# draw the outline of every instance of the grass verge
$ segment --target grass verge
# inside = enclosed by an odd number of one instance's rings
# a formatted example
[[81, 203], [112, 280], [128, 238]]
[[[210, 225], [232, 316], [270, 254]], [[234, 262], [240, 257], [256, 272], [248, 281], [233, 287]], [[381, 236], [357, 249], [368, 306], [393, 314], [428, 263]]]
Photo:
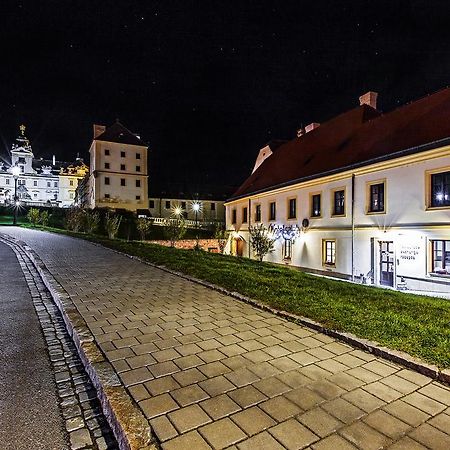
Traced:
[[104, 237], [68, 232], [63, 230], [46, 228], [46, 230], [82, 238], [143, 259], [215, 284], [263, 302], [275, 308], [307, 317], [316, 321], [331, 329], [352, 333], [361, 338], [372, 340], [392, 349], [403, 351], [443, 368], [450, 368], [450, 301], [436, 298], [416, 295], [322, 278], [298, 271], [268, 263], [262, 263], [248, 259], [197, 251], [176, 249], [136, 241], [110, 240]]

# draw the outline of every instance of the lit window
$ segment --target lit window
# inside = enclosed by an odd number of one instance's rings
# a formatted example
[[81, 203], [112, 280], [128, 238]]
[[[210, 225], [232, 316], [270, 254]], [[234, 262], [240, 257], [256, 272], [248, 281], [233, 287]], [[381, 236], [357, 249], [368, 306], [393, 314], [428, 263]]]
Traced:
[[276, 220], [276, 202], [271, 202], [269, 206], [270, 206], [269, 211], [269, 220], [272, 221]]
[[110, 179], [109, 177], [105, 177], [104, 182], [105, 185], [110, 185]]
[[295, 219], [297, 215], [296, 212], [296, 200], [294, 197], [293, 199], [289, 199], [288, 207], [289, 205], [288, 212], [288, 219]]
[[384, 182], [380, 183], [372, 184], [369, 187], [369, 205], [368, 212], [385, 212], [385, 186]]
[[336, 216], [345, 214], [345, 191], [343, 190], [337, 190], [339, 191], [334, 191], [334, 198], [333, 215], [337, 215]]
[[121, 151], [121, 157], [124, 158], [125, 156], [125, 151]]
[[136, 180], [136, 187], [141, 187], [141, 181], [140, 180]]
[[256, 205], [255, 208], [255, 222], [260, 222], [261, 220], [261, 205]]
[[246, 207], [245, 206], [242, 210], [242, 223], [247, 223], [248, 221], [248, 208]]
[[125, 164], [121, 164], [120, 166], [120, 170], [124, 170], [122, 171], [126, 170], [126, 168]]
[[432, 252], [432, 273], [440, 274], [445, 275], [450, 275], [450, 240], [431, 240]]
[[136, 159], [141, 159], [141, 157], [140, 153], [136, 153]]
[[323, 240], [322, 257], [323, 261], [323, 265], [331, 266], [335, 266], [336, 258], [336, 241], [334, 240]]
[[122, 178], [121, 177], [120, 182], [121, 186], [126, 186], [126, 179]]
[[311, 217], [320, 217], [321, 215], [321, 194], [313, 194], [311, 198]]
[[171, 203], [170, 201], [166, 201], [165, 203], [165, 207], [166, 209], [170, 209], [171, 207]]
[[434, 207], [450, 206], [450, 171], [439, 173], [431, 174], [431, 206]]
[[236, 224], [237, 218], [236, 220], [237, 212], [236, 214], [236, 209], [233, 209], [232, 212], [232, 224]]
[[155, 203], [154, 200], [149, 200], [149, 208], [153, 209], [155, 207]]

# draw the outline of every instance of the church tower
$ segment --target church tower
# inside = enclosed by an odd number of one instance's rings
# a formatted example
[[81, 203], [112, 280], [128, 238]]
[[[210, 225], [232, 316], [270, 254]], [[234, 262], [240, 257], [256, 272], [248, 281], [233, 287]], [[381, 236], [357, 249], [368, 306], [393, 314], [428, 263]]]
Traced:
[[34, 156], [33, 154], [31, 145], [28, 139], [25, 135], [25, 131], [26, 127], [23, 124], [19, 126], [20, 131], [19, 135], [16, 139], [12, 146], [11, 152], [12, 166], [17, 165], [20, 169], [20, 174], [32, 174], [37, 173], [32, 169], [32, 164]]

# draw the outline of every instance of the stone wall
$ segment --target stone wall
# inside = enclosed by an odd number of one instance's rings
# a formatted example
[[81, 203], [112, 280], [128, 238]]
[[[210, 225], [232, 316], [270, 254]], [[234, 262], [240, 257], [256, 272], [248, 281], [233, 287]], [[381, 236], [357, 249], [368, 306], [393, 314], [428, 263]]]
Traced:
[[[219, 253], [219, 247], [217, 239], [199, 239], [199, 245], [203, 250], [212, 252]], [[196, 239], [183, 239], [185, 240], [180, 240], [175, 243], [175, 247], [181, 249], [193, 249], [196, 244]], [[170, 241], [166, 240], [154, 240], [152, 241], [148, 241], [152, 243], [170, 247]]]

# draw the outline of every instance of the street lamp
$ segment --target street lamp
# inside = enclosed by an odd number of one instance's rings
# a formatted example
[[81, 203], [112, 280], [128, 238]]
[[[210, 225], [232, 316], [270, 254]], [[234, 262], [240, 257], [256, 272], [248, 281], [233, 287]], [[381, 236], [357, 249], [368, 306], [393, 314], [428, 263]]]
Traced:
[[201, 205], [198, 201], [194, 201], [192, 204], [192, 210], [193, 210], [195, 214], [195, 218], [196, 236], [196, 249], [199, 249], [199, 237], [198, 218], [198, 214], [201, 209]]
[[14, 178], [15, 185], [14, 190], [14, 208], [13, 225], [17, 225], [17, 210], [18, 206], [17, 187], [18, 179], [20, 172], [20, 167], [16, 165], [12, 167], [11, 172]]

